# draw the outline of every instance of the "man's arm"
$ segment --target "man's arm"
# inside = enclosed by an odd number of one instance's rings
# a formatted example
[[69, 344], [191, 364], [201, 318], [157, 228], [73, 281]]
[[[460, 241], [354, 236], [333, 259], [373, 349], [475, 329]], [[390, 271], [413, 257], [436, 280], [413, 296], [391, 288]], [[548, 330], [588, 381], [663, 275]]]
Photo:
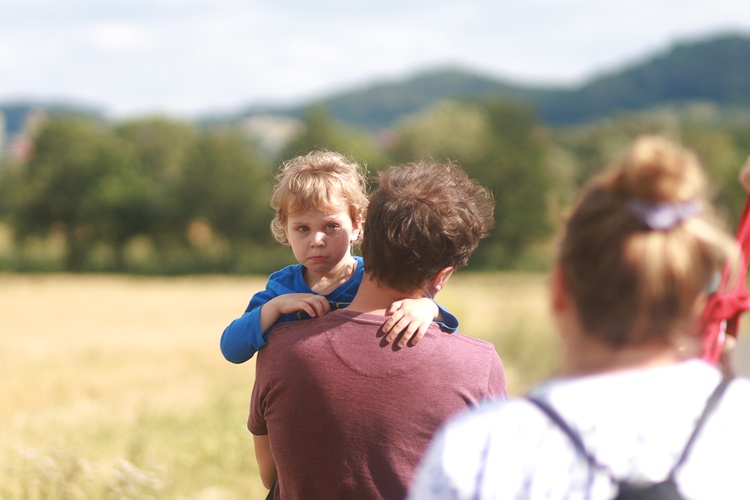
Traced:
[[276, 466], [271, 452], [269, 439], [268, 435], [253, 435], [256, 460], [258, 464], [261, 478], [264, 486], [270, 490], [276, 479], [277, 475]]

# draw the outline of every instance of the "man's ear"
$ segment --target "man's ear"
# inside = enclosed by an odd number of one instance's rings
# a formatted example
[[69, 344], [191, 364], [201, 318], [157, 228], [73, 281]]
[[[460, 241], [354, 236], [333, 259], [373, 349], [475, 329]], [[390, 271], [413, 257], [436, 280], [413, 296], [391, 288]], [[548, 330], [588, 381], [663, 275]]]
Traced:
[[435, 293], [441, 291], [453, 273], [455, 269], [452, 265], [448, 267], [444, 268], [437, 273], [433, 279], [433, 283], [432, 283]]
[[562, 268], [561, 268], [559, 264], [555, 265], [550, 278], [550, 288], [551, 308], [553, 313], [559, 313], [565, 310], [568, 306], [569, 297], [568, 297], [567, 286]]

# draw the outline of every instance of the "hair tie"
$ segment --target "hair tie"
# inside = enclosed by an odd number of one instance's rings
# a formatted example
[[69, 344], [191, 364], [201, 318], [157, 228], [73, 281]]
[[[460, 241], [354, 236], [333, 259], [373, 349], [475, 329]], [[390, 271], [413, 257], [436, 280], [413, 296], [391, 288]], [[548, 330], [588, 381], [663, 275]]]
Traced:
[[654, 230], [665, 230], [670, 229], [687, 218], [700, 214], [700, 209], [698, 203], [693, 200], [684, 202], [668, 203], [653, 203], [634, 198], [627, 201], [629, 210], [642, 221], [645, 225]]

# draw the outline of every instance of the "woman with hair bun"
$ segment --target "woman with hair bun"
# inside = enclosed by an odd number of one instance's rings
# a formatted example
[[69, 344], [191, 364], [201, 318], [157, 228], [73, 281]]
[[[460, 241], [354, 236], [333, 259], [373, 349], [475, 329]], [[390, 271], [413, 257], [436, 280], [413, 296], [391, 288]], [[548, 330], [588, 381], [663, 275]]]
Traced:
[[434, 439], [410, 491], [410, 499], [474, 499], [743, 498], [747, 496], [746, 461], [735, 458], [750, 450], [750, 381], [726, 377], [715, 365], [702, 360], [701, 316], [710, 293], [714, 293], [717, 273], [725, 271], [723, 286], [730, 287], [740, 279], [739, 246], [715, 219], [707, 195], [707, 182], [701, 164], [693, 153], [660, 136], [638, 137], [624, 157], [603, 175], [592, 180], [583, 190], [566, 223], [551, 281], [551, 312], [563, 345], [561, 372], [557, 376], [535, 387], [526, 397], [488, 403], [451, 421]]

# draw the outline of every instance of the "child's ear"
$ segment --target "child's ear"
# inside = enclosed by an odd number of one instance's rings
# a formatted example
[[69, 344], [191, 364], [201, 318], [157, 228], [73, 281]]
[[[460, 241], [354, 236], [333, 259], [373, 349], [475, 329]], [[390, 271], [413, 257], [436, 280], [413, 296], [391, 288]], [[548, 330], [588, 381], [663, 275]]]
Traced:
[[352, 243], [357, 241], [360, 236], [363, 224], [362, 218], [358, 217], [357, 219], [352, 221], [352, 232], [350, 238], [350, 240]]

